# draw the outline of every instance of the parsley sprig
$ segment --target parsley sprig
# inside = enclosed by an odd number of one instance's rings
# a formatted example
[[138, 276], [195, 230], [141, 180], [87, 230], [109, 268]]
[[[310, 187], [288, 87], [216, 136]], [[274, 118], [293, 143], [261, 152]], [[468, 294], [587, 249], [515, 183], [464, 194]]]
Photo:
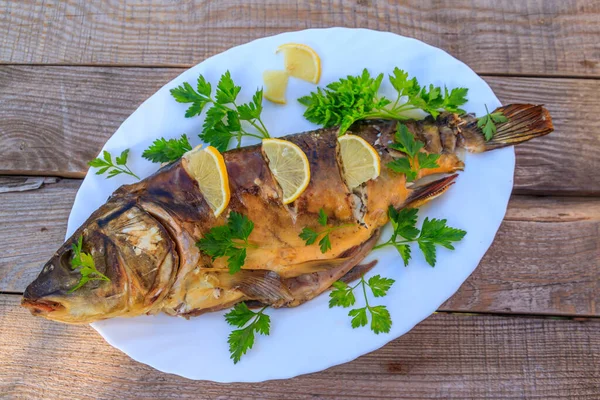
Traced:
[[477, 125], [480, 129], [481, 128], [486, 140], [487, 141], [491, 140], [497, 131], [496, 123], [503, 123], [509, 120], [500, 112], [490, 113], [486, 105], [485, 104], [486, 111], [486, 115], [478, 118]]
[[[198, 78], [195, 90], [187, 81], [170, 91], [177, 102], [191, 104], [184, 114], [187, 118], [200, 115], [207, 104], [213, 105], [206, 112], [202, 133], [199, 135], [201, 139], [215, 147], [221, 152], [226, 151], [232, 139], [236, 138], [238, 149], [241, 145], [242, 136], [254, 137], [259, 139], [271, 137], [261, 118], [263, 93], [262, 89], [258, 89], [253, 96], [251, 102], [242, 104], [235, 102], [242, 87], [236, 86], [228, 70], [221, 77], [217, 85], [215, 94], [213, 98], [211, 85], [201, 74]], [[257, 132], [250, 132], [247, 125], [251, 126]]]
[[108, 172], [107, 178], [111, 178], [120, 174], [124, 173], [132, 176], [138, 179], [140, 179], [136, 174], [132, 172], [128, 166], [126, 165], [129, 152], [129, 149], [125, 149], [120, 155], [115, 158], [115, 163], [117, 164], [113, 163], [111, 154], [105, 150], [103, 152], [103, 158], [96, 158], [90, 161], [88, 164], [90, 167], [99, 168], [96, 172], [97, 176]]
[[420, 109], [436, 118], [442, 109], [450, 112], [465, 113], [459, 107], [467, 102], [467, 88], [456, 88], [449, 91], [446, 87], [442, 88], [435, 85], [421, 86], [415, 78], [409, 79], [406, 71], [395, 68], [392, 75], [389, 75], [389, 82], [397, 92], [397, 97], [393, 100], [377, 96], [384, 76], [383, 72], [376, 77], [372, 77], [366, 68], [361, 75], [353, 76], [348, 76], [330, 84], [298, 99], [301, 104], [307, 106], [304, 116], [308, 121], [327, 127], [339, 126], [339, 135], [344, 134], [355, 121], [366, 119], [388, 119], [405, 120], [410, 118], [404, 115], [408, 111]]
[[155, 140], [150, 147], [149, 147], [142, 153], [142, 157], [152, 162], [157, 163], [172, 162], [177, 160], [183, 156], [188, 151], [192, 149], [187, 136], [184, 134], [178, 139], [171, 139], [167, 140], [161, 137], [161, 138]]
[[393, 171], [405, 174], [407, 182], [411, 182], [416, 179], [420, 170], [440, 167], [437, 162], [440, 156], [437, 154], [430, 154], [420, 151], [424, 146], [423, 142], [415, 140], [414, 136], [409, 131], [406, 125], [398, 122], [397, 130], [395, 136], [395, 143], [388, 144], [390, 148], [397, 150], [406, 154], [407, 158], [398, 158], [385, 165]]
[[232, 211], [229, 216], [227, 224], [211, 228], [209, 232], [195, 244], [198, 248], [214, 260], [219, 257], [228, 257], [227, 261], [230, 273], [233, 274], [241, 269], [245, 262], [247, 248], [256, 248], [257, 246], [247, 241], [255, 225], [245, 216], [239, 213]]
[[363, 276], [355, 286], [350, 286], [344, 282], [338, 281], [333, 283], [333, 289], [330, 294], [329, 307], [342, 307], [347, 308], [353, 306], [356, 302], [354, 290], [361, 285], [365, 303], [365, 307], [353, 309], [349, 311], [348, 315], [352, 317], [351, 324], [353, 328], [363, 327], [367, 325], [369, 319], [367, 313], [370, 314], [371, 320], [370, 328], [376, 334], [389, 332], [392, 324], [391, 316], [385, 305], [373, 306], [369, 304], [366, 289], [368, 286], [374, 297], [384, 297], [395, 281], [389, 278], [383, 278], [379, 275], [375, 275], [366, 281]]
[[93, 280], [110, 281], [108, 277], [101, 273], [96, 269], [94, 260], [90, 253], [82, 252], [83, 235], [80, 235], [76, 243], [72, 244], [73, 257], [71, 261], [71, 268], [78, 271], [81, 275], [81, 277], [77, 285], [68, 291], [69, 294], [77, 290], [83, 286], [88, 282]]
[[257, 312], [250, 310], [245, 303], [242, 302], [235, 305], [233, 309], [224, 316], [228, 323], [241, 329], [233, 330], [228, 337], [228, 341], [230, 354], [230, 358], [237, 364], [245, 353], [253, 347], [255, 339], [255, 332], [267, 336], [270, 332], [270, 317], [264, 313], [266, 306]]
[[[305, 241], [306, 245], [311, 245], [315, 243], [318, 238], [322, 236], [319, 242], [320, 249], [323, 254], [331, 249], [331, 243], [329, 235], [333, 231], [346, 227], [352, 226], [352, 224], [343, 224], [345, 225], [334, 226], [318, 231], [311, 228], [305, 227], [298, 236]], [[318, 220], [319, 224], [324, 227], [327, 226], [328, 218], [324, 210], [321, 208], [319, 211], [319, 215]]]
[[383, 243], [376, 245], [373, 250], [389, 246], [395, 247], [403, 259], [405, 267], [407, 266], [411, 258], [411, 249], [409, 244], [416, 242], [423, 253], [428, 264], [434, 267], [436, 263], [436, 255], [437, 251], [436, 246], [441, 246], [454, 251], [453, 242], [457, 242], [463, 239], [466, 234], [466, 231], [446, 226], [447, 219], [430, 219], [426, 217], [420, 230], [416, 228], [418, 209], [415, 208], [403, 209], [397, 212], [391, 205], [388, 210], [388, 215], [393, 228], [393, 233], [389, 240]]

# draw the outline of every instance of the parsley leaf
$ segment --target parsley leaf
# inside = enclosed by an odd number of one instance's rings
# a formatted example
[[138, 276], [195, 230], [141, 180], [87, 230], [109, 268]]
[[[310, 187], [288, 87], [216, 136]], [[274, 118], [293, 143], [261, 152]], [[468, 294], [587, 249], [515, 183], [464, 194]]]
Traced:
[[388, 278], [383, 278], [379, 275], [371, 277], [368, 281], [368, 285], [371, 289], [374, 296], [377, 297], [384, 297], [393, 284], [395, 280]]
[[[346, 227], [353, 226], [352, 224], [343, 224], [345, 225], [334, 226], [318, 231], [314, 229], [308, 227], [304, 227], [299, 235], [300, 238], [305, 241], [305, 243], [307, 246], [315, 243], [320, 236], [321, 238], [319, 242], [320, 249], [323, 254], [331, 249], [330, 232]], [[328, 218], [324, 210], [321, 208], [318, 215], [318, 224], [324, 227], [327, 226]]]
[[305, 241], [306, 245], [311, 245], [315, 243], [318, 238], [320, 234], [317, 232], [307, 227], [305, 227], [299, 235], [300, 238]]
[[319, 214], [318, 221], [321, 226], [326, 226], [328, 221], [328, 218], [324, 210], [322, 208], [320, 209], [319, 210]]
[[389, 332], [391, 328], [392, 322], [391, 317], [386, 307], [382, 305], [375, 306], [371, 306], [368, 301], [366, 288], [369, 287], [374, 297], [381, 297], [385, 296], [395, 281], [389, 278], [384, 278], [379, 275], [375, 275], [366, 281], [363, 276], [355, 286], [351, 286], [341, 281], [334, 282], [333, 289], [330, 293], [329, 308], [340, 307], [347, 308], [353, 306], [356, 301], [354, 290], [361, 286], [364, 297], [365, 307], [350, 310], [348, 316], [352, 317], [351, 322], [352, 327], [356, 328], [368, 325], [369, 314], [371, 318], [371, 330], [376, 334]]
[[447, 226], [447, 220], [443, 219], [430, 219], [426, 217], [420, 230], [416, 228], [418, 209], [403, 209], [397, 212], [391, 205], [388, 210], [388, 215], [394, 231], [389, 240], [374, 247], [376, 249], [388, 246], [394, 246], [402, 257], [405, 266], [407, 266], [411, 258], [411, 250], [408, 243], [416, 242], [423, 253], [428, 264], [434, 267], [436, 263], [436, 246], [442, 246], [450, 250], [454, 250], [453, 242], [457, 242], [463, 239], [466, 234], [466, 231]]
[[404, 124], [398, 122], [397, 130], [395, 136], [395, 143], [391, 143], [388, 147], [406, 154], [407, 158], [395, 158], [392, 162], [385, 164], [389, 169], [397, 173], [405, 174], [407, 182], [412, 182], [417, 178], [418, 174], [421, 169], [430, 169], [439, 167], [437, 162], [440, 156], [437, 154], [430, 154], [419, 151], [424, 147], [423, 143], [419, 141], [409, 132], [408, 127]]
[[108, 179], [123, 173], [130, 175], [138, 179], [140, 179], [137, 175], [132, 172], [126, 164], [129, 152], [129, 149], [125, 149], [120, 155], [115, 158], [116, 164], [113, 163], [111, 154], [106, 150], [103, 151], [103, 158], [98, 157], [92, 160], [88, 164], [89, 166], [95, 168], [100, 168], [96, 172], [97, 176], [108, 172], [107, 177]]
[[260, 311], [256, 312], [249, 309], [246, 304], [242, 302], [235, 305], [233, 309], [225, 315], [226, 322], [231, 325], [240, 328], [232, 331], [228, 338], [230, 357], [236, 365], [240, 361], [241, 357], [247, 353], [247, 351], [253, 347], [255, 339], [255, 333], [267, 336], [270, 332], [270, 317], [264, 313], [267, 306], [263, 307]]
[[175, 100], [181, 103], [191, 103], [185, 114], [187, 118], [200, 115], [207, 104], [211, 105], [206, 112], [202, 132], [198, 135], [204, 142], [208, 143], [222, 152], [227, 150], [232, 139], [237, 140], [237, 146], [241, 147], [241, 139], [245, 136], [261, 139], [271, 137], [261, 119], [263, 93], [262, 89], [258, 89], [254, 94], [251, 102], [243, 104], [236, 103], [241, 87], [235, 84], [228, 70], [221, 76], [216, 88], [215, 98], [212, 97], [212, 87], [201, 74], [199, 77], [196, 90], [187, 82], [175, 88], [171, 89], [171, 93]]
[[161, 137], [153, 142], [152, 145], [143, 152], [142, 157], [147, 159], [152, 162], [159, 163], [175, 161], [183, 156], [186, 152], [191, 150], [192, 148], [186, 135], [184, 134], [178, 139], [171, 139], [167, 140]]
[[228, 218], [228, 224], [211, 228], [196, 244], [199, 249], [214, 260], [220, 257], [228, 257], [227, 261], [230, 273], [232, 274], [239, 271], [245, 262], [247, 248], [255, 248], [256, 246], [248, 242], [248, 238], [254, 228], [254, 224], [245, 216], [239, 213], [232, 211]]
[[204, 77], [200, 75], [197, 81], [197, 90], [195, 90], [189, 83], [185, 82], [181, 85], [170, 90], [170, 92], [177, 102], [184, 103], [191, 103], [190, 107], [186, 110], [185, 117], [188, 118], [198, 115], [200, 115], [205, 105], [212, 101], [210, 97], [211, 91], [211, 87], [210, 83], [206, 81]]
[[331, 308], [335, 306], [338, 306], [346, 308], [354, 305], [356, 300], [353, 291], [353, 289], [344, 282], [340, 281], [333, 282], [333, 289], [330, 294], [329, 307]]
[[93, 257], [88, 253], [82, 252], [83, 236], [80, 235], [76, 243], [72, 244], [73, 257], [71, 261], [71, 268], [78, 271], [82, 275], [77, 285], [68, 291], [69, 294], [77, 290], [83, 286], [88, 282], [93, 280], [110, 281], [108, 277], [98, 271], [97, 271]]
[[496, 123], [503, 123], [509, 120], [500, 112], [490, 113], [486, 105], [485, 104], [486, 111], [486, 115], [479, 118], [478, 117], [477, 126], [481, 128], [486, 140], [487, 141], [491, 140], [497, 131]]
[[409, 79], [407, 72], [396, 67], [389, 77], [389, 82], [397, 92], [397, 98], [393, 101], [384, 97], [379, 97], [378, 94], [384, 75], [380, 74], [374, 77], [365, 68], [360, 75], [343, 78], [298, 99], [301, 104], [307, 107], [304, 114], [305, 118], [311, 122], [327, 127], [339, 126], [339, 135], [344, 134], [355, 121], [366, 119], [389, 119], [404, 120], [409, 118], [404, 115], [409, 110], [420, 109], [430, 114], [436, 119], [442, 109], [449, 112], [464, 113], [459, 107], [466, 103], [468, 88], [456, 88], [449, 91], [433, 85], [421, 87], [416, 78]]

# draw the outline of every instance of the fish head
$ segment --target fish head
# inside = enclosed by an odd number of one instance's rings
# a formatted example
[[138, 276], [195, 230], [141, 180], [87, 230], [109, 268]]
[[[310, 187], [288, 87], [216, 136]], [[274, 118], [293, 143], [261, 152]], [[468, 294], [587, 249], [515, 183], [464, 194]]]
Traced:
[[[134, 316], [151, 312], [154, 305], [166, 295], [177, 265], [177, 254], [167, 231], [158, 221], [138, 207], [122, 205], [118, 207], [102, 207], [70, 238], [60, 248], [44, 266], [39, 275], [25, 290], [21, 304], [30, 310], [32, 314], [61, 322], [74, 323], [87, 323], [103, 319], [121, 316]], [[73, 262], [77, 255], [77, 246], [91, 264], [96, 272], [91, 272]]]

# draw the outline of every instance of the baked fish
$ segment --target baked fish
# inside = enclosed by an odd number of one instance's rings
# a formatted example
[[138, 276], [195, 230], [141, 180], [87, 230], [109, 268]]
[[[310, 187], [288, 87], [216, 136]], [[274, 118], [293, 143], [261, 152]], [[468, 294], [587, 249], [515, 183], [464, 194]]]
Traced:
[[[486, 143], [474, 116], [443, 113], [436, 118], [403, 122], [416, 139], [424, 143], [423, 152], [440, 154], [437, 169], [422, 169], [414, 183], [407, 183], [405, 176], [385, 168], [385, 164], [405, 155], [389, 147], [393, 140], [398, 122], [377, 120], [357, 123], [348, 131], [363, 138], [377, 150], [381, 159], [381, 175], [350, 192], [344, 181], [338, 153], [337, 128], [323, 129], [283, 137], [301, 148], [308, 157], [311, 173], [310, 184], [297, 200], [287, 206], [281, 203], [281, 190], [272, 175], [259, 145], [227, 151], [223, 155], [229, 178], [231, 197], [227, 210], [216, 218], [205, 200], [190, 167], [193, 151], [138, 183], [121, 186], [58, 250], [24, 292], [22, 303], [32, 314], [67, 323], [87, 323], [108, 318], [161, 313], [189, 317], [229, 307], [241, 301], [250, 301], [276, 307], [293, 307], [314, 298], [344, 276], [357, 276], [356, 268], [376, 243], [381, 229], [388, 221], [387, 209], [418, 206], [444, 193], [453, 183], [464, 164], [459, 156], [463, 151], [482, 152], [520, 143], [553, 131], [551, 118], [546, 109], [536, 105], [516, 104], [498, 108], [509, 121], [497, 125], [497, 134]], [[255, 246], [247, 249], [247, 256], [241, 271], [231, 275], [223, 257], [212, 260], [195, 245], [211, 228], [225, 224], [230, 211], [242, 213], [255, 224], [249, 239]], [[318, 214], [322, 208], [328, 216], [330, 226], [349, 225], [331, 232], [331, 250], [322, 254], [318, 245], [308, 245], [298, 236], [305, 227], [318, 228]], [[81, 273], [72, 268], [73, 246], [79, 242], [82, 251], [91, 255], [98, 271], [109, 279], [92, 280], [77, 288]]]

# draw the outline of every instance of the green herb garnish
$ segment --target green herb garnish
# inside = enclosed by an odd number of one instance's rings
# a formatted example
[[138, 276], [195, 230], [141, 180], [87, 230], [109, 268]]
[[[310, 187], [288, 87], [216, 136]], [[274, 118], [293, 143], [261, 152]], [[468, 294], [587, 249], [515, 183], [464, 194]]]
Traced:
[[[306, 245], [310, 245], [314, 244], [321, 235], [322, 237], [319, 241], [320, 250], [323, 254], [331, 249], [331, 244], [329, 235], [331, 232], [345, 227], [352, 226], [352, 224], [344, 224], [346, 225], [333, 226], [319, 231], [306, 227], [302, 231], [299, 235], [300, 238], [305, 241]], [[319, 211], [318, 223], [322, 226], [327, 226], [328, 218], [324, 210], [321, 208]]]
[[91, 254], [80, 251], [82, 250], [83, 235], [80, 235], [76, 243], [72, 244], [73, 257], [71, 261], [71, 268], [78, 271], [81, 275], [81, 277], [78, 283], [75, 287], [68, 291], [69, 294], [84, 286], [88, 282], [93, 280], [110, 281], [110, 279], [96, 269], [94, 260]]
[[161, 137], [153, 142], [152, 145], [143, 152], [142, 157], [147, 159], [155, 163], [173, 162], [182, 157], [186, 152], [191, 150], [192, 148], [186, 135], [184, 134], [178, 139], [171, 139], [167, 140]]
[[[201, 74], [197, 81], [196, 90], [187, 82], [169, 91], [178, 103], [191, 103], [185, 114], [185, 118], [200, 115], [207, 104], [212, 104], [211, 108], [207, 110], [202, 132], [199, 136], [203, 141], [210, 144], [222, 152], [227, 150], [230, 142], [233, 138], [237, 139], [237, 147], [241, 147], [241, 140], [243, 136], [254, 137], [260, 139], [270, 137], [268, 132], [260, 116], [262, 112], [262, 101], [263, 93], [262, 89], [256, 90], [251, 102], [237, 105], [236, 100], [242, 87], [236, 86], [231, 77], [230, 72], [226, 71], [219, 80], [214, 99], [211, 95], [212, 91], [211, 85]], [[250, 132], [245, 124], [251, 126], [257, 132]]]
[[231, 325], [241, 328], [231, 332], [228, 338], [229, 349], [231, 358], [236, 365], [247, 351], [253, 347], [255, 336], [255, 332], [267, 336], [270, 330], [270, 317], [263, 312], [268, 306], [263, 307], [260, 311], [254, 312], [248, 308], [244, 301], [235, 305], [233, 309], [225, 315], [226, 321]]
[[456, 88], [449, 91], [433, 85], [421, 87], [416, 78], [408, 79], [408, 73], [396, 67], [389, 77], [389, 81], [398, 94], [394, 101], [383, 97], [378, 97], [378, 93], [384, 74], [380, 74], [373, 79], [367, 69], [363, 70], [362, 74], [357, 76], [348, 76], [321, 88], [307, 96], [302, 97], [297, 100], [307, 108], [304, 114], [305, 118], [311, 122], [327, 127], [339, 126], [339, 135], [344, 134], [355, 121], [366, 119], [392, 119], [401, 120], [412, 119], [404, 115], [407, 111], [420, 109], [436, 118], [442, 109], [450, 112], [465, 113], [459, 107], [466, 103], [468, 88]]
[[478, 117], [477, 126], [481, 128], [486, 140], [487, 141], [491, 140], [497, 131], [496, 123], [503, 123], [509, 120], [500, 112], [490, 113], [486, 105], [485, 104], [486, 111], [486, 115], [479, 118]]
[[397, 150], [406, 154], [407, 158], [398, 158], [385, 165], [393, 171], [405, 174], [407, 182], [412, 182], [417, 178], [418, 172], [422, 169], [428, 169], [440, 167], [437, 162], [440, 156], [437, 154], [430, 154], [419, 151], [425, 146], [422, 142], [415, 140], [414, 136], [409, 132], [407, 126], [399, 122], [395, 136], [395, 143], [389, 144], [390, 148]]
[[452, 242], [459, 242], [466, 235], [466, 231], [450, 227], [446, 225], [447, 219], [430, 219], [426, 216], [420, 231], [416, 226], [418, 209], [403, 209], [397, 212], [391, 205], [388, 210], [388, 214], [393, 228], [393, 233], [390, 239], [386, 242], [375, 246], [373, 250], [389, 246], [395, 247], [403, 259], [405, 267], [411, 258], [411, 252], [410, 243], [416, 242], [423, 253], [428, 264], [434, 267], [436, 263], [436, 245], [442, 246], [453, 251], [454, 249]]
[[352, 318], [351, 323], [352, 327], [356, 328], [364, 326], [368, 323], [368, 312], [371, 317], [371, 323], [370, 328], [376, 334], [389, 332], [392, 324], [391, 317], [386, 307], [382, 305], [375, 306], [371, 306], [368, 301], [366, 287], [369, 287], [374, 297], [384, 297], [395, 281], [389, 278], [382, 278], [379, 274], [366, 281], [363, 276], [355, 286], [350, 286], [344, 282], [340, 281], [334, 282], [332, 291], [330, 294], [329, 308], [337, 306], [347, 308], [353, 306], [356, 301], [354, 291], [358, 286], [362, 286], [362, 290], [365, 302], [365, 307], [350, 310], [348, 314]]
[[126, 164], [129, 152], [129, 149], [125, 149], [120, 155], [115, 158], [116, 165], [113, 163], [111, 154], [105, 150], [103, 152], [103, 158], [96, 158], [90, 161], [88, 164], [90, 167], [99, 168], [96, 172], [97, 176], [108, 172], [107, 178], [111, 178], [117, 175], [124, 173], [132, 176], [138, 179], [140, 179], [137, 175], [132, 172]]
[[245, 262], [247, 248], [256, 248], [257, 246], [248, 242], [248, 238], [254, 228], [254, 224], [245, 216], [239, 213], [232, 211], [228, 218], [228, 224], [211, 228], [209, 232], [195, 244], [197, 247], [214, 260], [219, 257], [228, 257], [229, 272], [232, 274], [239, 271]]

